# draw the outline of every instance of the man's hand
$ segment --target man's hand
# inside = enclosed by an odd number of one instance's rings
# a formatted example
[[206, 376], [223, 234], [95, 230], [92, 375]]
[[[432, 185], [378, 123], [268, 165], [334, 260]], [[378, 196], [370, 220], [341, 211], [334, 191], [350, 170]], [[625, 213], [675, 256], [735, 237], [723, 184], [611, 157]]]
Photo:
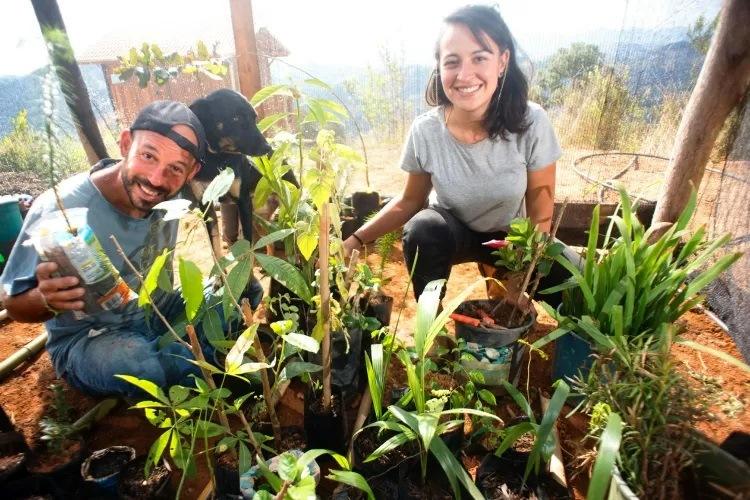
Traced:
[[84, 302], [82, 299], [85, 293], [85, 288], [78, 286], [79, 280], [75, 277], [55, 277], [51, 276], [58, 270], [58, 265], [53, 262], [42, 262], [37, 266], [36, 273], [38, 284], [38, 290], [45, 304], [54, 311], [82, 310], [84, 307]]

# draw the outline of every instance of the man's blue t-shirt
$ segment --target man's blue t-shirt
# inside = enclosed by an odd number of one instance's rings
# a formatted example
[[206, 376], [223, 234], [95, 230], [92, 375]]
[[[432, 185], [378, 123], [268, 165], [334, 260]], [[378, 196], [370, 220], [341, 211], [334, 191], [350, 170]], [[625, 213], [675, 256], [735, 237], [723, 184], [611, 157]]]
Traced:
[[[117, 251], [111, 237], [115, 237], [129, 259], [142, 274], [147, 273], [155, 258], [166, 248], [174, 248], [178, 229], [178, 220], [162, 221], [164, 212], [156, 210], [141, 219], [125, 215], [109, 203], [91, 181], [90, 173], [113, 164], [119, 160], [106, 159], [100, 162], [88, 172], [77, 174], [59, 184], [58, 191], [66, 209], [88, 207], [86, 222], [92, 229], [114, 266], [131, 289], [138, 293], [140, 286], [137, 278]], [[72, 312], [61, 313], [45, 323], [49, 335], [47, 347], [58, 375], [62, 377], [69, 346], [82, 335], [96, 335], [128, 328], [135, 324], [143, 325], [145, 311], [137, 306], [137, 300], [133, 300], [118, 310], [105, 311], [76, 319]], [[58, 209], [54, 193], [50, 189], [37, 199], [27, 214], [20, 234], [10, 255], [0, 281], [5, 293], [11, 296], [20, 294], [37, 286], [35, 274], [40, 259], [34, 247], [28, 244], [30, 227]], [[157, 291], [153, 298], [161, 308], [168, 309], [174, 300], [179, 299], [179, 294], [165, 294]]]

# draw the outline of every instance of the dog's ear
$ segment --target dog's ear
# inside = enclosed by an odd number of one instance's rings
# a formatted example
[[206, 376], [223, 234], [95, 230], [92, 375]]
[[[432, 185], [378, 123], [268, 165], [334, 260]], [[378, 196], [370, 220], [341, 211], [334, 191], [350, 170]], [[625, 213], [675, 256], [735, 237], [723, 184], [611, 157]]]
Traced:
[[200, 98], [191, 103], [189, 107], [198, 118], [204, 126], [204, 128], [206, 124], [212, 123], [213, 119], [212, 115], [211, 108], [207, 99], [203, 98]]

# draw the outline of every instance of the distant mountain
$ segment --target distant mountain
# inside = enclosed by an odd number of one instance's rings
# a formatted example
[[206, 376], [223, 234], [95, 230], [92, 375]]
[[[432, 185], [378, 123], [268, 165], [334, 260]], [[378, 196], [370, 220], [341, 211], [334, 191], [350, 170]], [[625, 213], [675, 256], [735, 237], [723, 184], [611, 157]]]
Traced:
[[[0, 137], [12, 131], [11, 119], [23, 109], [27, 109], [30, 125], [35, 128], [42, 128], [44, 124], [43, 110], [43, 80], [49, 69], [41, 68], [27, 75], [21, 76], [0, 76]], [[111, 123], [114, 112], [109, 95], [103, 73], [98, 65], [85, 64], [81, 66], [81, 71], [93, 105], [95, 117], [99, 120], [104, 119]], [[55, 107], [56, 113], [59, 118], [57, 123], [66, 133], [74, 133], [74, 129], [69, 111], [58, 85], [55, 94]]]

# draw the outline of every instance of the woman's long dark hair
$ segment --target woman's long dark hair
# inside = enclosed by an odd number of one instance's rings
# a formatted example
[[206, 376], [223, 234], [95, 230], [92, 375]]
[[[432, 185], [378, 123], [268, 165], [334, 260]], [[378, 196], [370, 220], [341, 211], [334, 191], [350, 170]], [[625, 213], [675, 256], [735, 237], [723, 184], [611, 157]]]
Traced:
[[[517, 54], [512, 36], [500, 13], [493, 7], [478, 5], [473, 5], [460, 8], [443, 20], [447, 24], [462, 24], [470, 30], [477, 41], [484, 49], [491, 50], [486, 44], [484, 36], [489, 36], [501, 50], [508, 49], [510, 57], [504, 76], [505, 81], [503, 86], [501, 78], [491, 100], [484, 124], [490, 138], [507, 138], [507, 133], [521, 133], [528, 129], [526, 118], [528, 94], [528, 83], [517, 62]], [[437, 66], [430, 78], [425, 93], [426, 104], [433, 106], [450, 104], [442, 86], [439, 75], [439, 39], [435, 51]], [[498, 98], [502, 88], [502, 95]]]

